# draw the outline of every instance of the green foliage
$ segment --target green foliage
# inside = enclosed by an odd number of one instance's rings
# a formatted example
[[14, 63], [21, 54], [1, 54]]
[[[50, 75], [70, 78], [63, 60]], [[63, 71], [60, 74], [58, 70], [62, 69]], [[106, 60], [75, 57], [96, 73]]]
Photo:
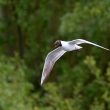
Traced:
[[[104, 78], [106, 78], [106, 74], [108, 74], [108, 70], [110, 67], [108, 67], [107, 72], [104, 77], [100, 70], [96, 65], [96, 62], [93, 57], [89, 56], [88, 56], [80, 66], [75, 66], [73, 70], [73, 75], [69, 73], [68, 74], [66, 77], [61, 76], [63, 80], [61, 80], [60, 79], [59, 84], [56, 85], [55, 83], [48, 83], [44, 88], [46, 92], [45, 93], [42, 99], [40, 99], [43, 104], [46, 108], [51, 110], [55, 109], [60, 110], [74, 110], [72, 109], [79, 110], [83, 110], [87, 109], [94, 110], [105, 110], [106, 106], [109, 110], [109, 102], [110, 104], [109, 95], [110, 83]], [[66, 70], [67, 68], [63, 69]], [[69, 71], [69, 68], [68, 69]]]
[[35, 0], [29, 1], [31, 0], [0, 0], [0, 110], [39, 110], [109, 110], [110, 108], [110, 56], [107, 52], [97, 48], [91, 46], [85, 47], [80, 51], [71, 52], [64, 55], [57, 63], [53, 69], [46, 84], [45, 82], [44, 87], [40, 87], [40, 79], [44, 61], [45, 57], [49, 51], [53, 49], [51, 44], [57, 39], [68, 40], [72, 40], [76, 38], [84, 38], [106, 47], [110, 48], [110, 34], [109, 30], [110, 26], [110, 0], [71, 0]]
[[27, 81], [26, 75], [27, 71], [27, 67], [25, 66], [23, 62], [22, 63], [18, 57], [12, 58], [1, 56], [0, 57], [0, 109], [3, 110], [14, 110], [16, 107], [16, 110], [22, 110], [27, 109], [32, 110], [30, 109], [32, 105], [29, 103], [31, 102], [30, 97], [29, 95], [31, 90], [32, 90], [32, 84]]
[[[61, 21], [60, 32], [64, 35], [79, 36], [83, 37], [81, 36], [86, 36], [88, 38], [95, 37], [94, 39], [96, 38], [100, 38], [106, 35], [107, 32], [109, 27], [110, 27], [110, 24], [108, 23], [110, 19], [109, 8], [110, 5], [110, 1], [109, 0], [103, 1], [105, 0], [101, 0], [100, 2], [96, 0], [96, 1], [93, 0], [93, 1], [86, 4], [87, 5], [80, 3], [76, 3], [75, 5], [75, 9], [74, 7], [73, 12], [65, 14], [62, 18], [61, 20], [63, 21]], [[100, 37], [97, 37], [98, 36]]]

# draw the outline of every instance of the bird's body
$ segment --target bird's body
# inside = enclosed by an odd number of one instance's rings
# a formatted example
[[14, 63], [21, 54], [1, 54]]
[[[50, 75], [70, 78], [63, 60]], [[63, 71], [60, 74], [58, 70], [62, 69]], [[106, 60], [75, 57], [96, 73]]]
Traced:
[[45, 57], [45, 61], [42, 74], [41, 81], [41, 86], [43, 84], [47, 77], [50, 73], [56, 61], [65, 53], [69, 51], [71, 51], [78, 50], [82, 48], [82, 47], [78, 45], [84, 43], [85, 43], [93, 45], [106, 50], [110, 51], [110, 50], [106, 48], [96, 44], [83, 39], [75, 39], [77, 40], [68, 41], [64, 41], [58, 40], [55, 42], [55, 46], [58, 47], [49, 53], [48, 54], [46, 58]]
[[62, 47], [63, 50], [67, 51], [71, 51], [81, 49], [82, 47], [75, 44], [72, 44], [72, 46], [69, 42], [63, 41], [61, 41]]

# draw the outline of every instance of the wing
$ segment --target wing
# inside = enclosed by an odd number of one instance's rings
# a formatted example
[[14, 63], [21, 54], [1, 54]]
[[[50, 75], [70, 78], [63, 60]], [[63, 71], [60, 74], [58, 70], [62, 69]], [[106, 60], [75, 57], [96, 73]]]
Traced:
[[63, 50], [62, 47], [59, 47], [55, 49], [48, 54], [45, 60], [45, 61], [42, 74], [41, 81], [41, 85], [42, 85], [51, 71], [55, 63], [66, 51]]
[[69, 41], [69, 44], [78, 44], [76, 45], [85, 43], [93, 45], [106, 50], [110, 51], [110, 50], [104, 47], [94, 43], [90, 42], [86, 40], [80, 39], [75, 39], [77, 40]]

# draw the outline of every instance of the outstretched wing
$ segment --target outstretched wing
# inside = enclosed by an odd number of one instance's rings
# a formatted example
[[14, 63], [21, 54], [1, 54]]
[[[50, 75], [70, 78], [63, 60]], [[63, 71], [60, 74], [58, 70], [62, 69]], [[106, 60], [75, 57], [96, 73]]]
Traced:
[[83, 39], [77, 39], [75, 40], [69, 41], [69, 44], [78, 44], [76, 45], [80, 44], [85, 43], [93, 45], [106, 50], [110, 51], [110, 50], [104, 47], [94, 43], [88, 41]]
[[41, 85], [42, 85], [47, 77], [51, 71], [55, 63], [66, 51], [63, 50], [62, 47], [59, 47], [55, 49], [48, 54], [45, 60], [45, 61], [42, 74], [41, 81]]

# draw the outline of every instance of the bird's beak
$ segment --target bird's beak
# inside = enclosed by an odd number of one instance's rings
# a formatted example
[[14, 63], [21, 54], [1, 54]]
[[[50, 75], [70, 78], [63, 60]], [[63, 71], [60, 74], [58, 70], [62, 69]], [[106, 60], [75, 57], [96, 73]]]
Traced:
[[54, 44], [54, 48], [57, 48], [58, 46], [56, 42]]

